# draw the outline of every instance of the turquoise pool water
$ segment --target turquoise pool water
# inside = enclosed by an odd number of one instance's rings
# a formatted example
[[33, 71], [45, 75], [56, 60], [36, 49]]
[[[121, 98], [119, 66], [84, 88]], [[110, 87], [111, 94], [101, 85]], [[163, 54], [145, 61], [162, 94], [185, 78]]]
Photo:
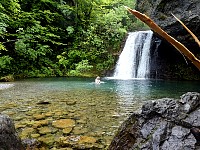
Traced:
[[[192, 92], [200, 92], [200, 82], [180, 81], [147, 80], [140, 79], [124, 80], [117, 80], [110, 78], [102, 78], [102, 82], [99, 86], [94, 83], [94, 78], [46, 78], [28, 79], [16, 81], [7, 85], [4, 83], [0, 83], [0, 108], [1, 112], [10, 115], [18, 126], [17, 129], [22, 138], [30, 137], [37, 134], [39, 135], [35, 138], [39, 138], [49, 136], [49, 134], [39, 134], [39, 129], [34, 129], [31, 133], [22, 134], [25, 129], [32, 128], [30, 121], [41, 120], [34, 116], [49, 113], [42, 120], [47, 119], [50, 123], [45, 126], [52, 128], [51, 123], [55, 120], [65, 118], [69, 118], [75, 120], [76, 124], [72, 131], [66, 135], [65, 135], [57, 128], [55, 132], [49, 133], [54, 135], [54, 137], [59, 138], [60, 136], [78, 136], [82, 135], [91, 137], [91, 136], [97, 139], [99, 145], [104, 149], [109, 145], [118, 128], [121, 124], [132, 112], [137, 110], [146, 101], [165, 97], [174, 98], [178, 98], [183, 94], [189, 91]], [[49, 145], [50, 148], [59, 147], [59, 145], [55, 138]], [[39, 102], [45, 102], [49, 102], [49, 104], [40, 105]]]

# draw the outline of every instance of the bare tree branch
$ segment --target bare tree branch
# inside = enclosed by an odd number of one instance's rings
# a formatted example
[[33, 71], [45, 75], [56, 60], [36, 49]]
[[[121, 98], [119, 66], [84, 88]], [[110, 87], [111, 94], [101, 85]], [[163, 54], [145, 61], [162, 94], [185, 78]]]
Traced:
[[197, 38], [195, 34], [193, 34], [193, 32], [189, 29], [187, 27], [184, 23], [173, 14], [172, 14], [175, 19], [189, 32], [194, 39], [195, 41], [199, 46], [200, 48], [200, 42], [198, 38]]
[[141, 13], [135, 10], [130, 9], [130, 8], [125, 6], [125, 7], [129, 12], [142, 21], [146, 24], [155, 32], [165, 39], [171, 44], [180, 52], [185, 56], [200, 70], [200, 60], [195, 57], [193, 53], [192, 53], [181, 43], [169, 35], [157, 25], [154, 21], [144, 14]]

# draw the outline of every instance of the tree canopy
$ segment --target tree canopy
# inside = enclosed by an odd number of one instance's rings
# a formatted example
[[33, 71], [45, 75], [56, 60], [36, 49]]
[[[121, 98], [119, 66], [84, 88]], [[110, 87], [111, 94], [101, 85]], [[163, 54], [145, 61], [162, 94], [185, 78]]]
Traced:
[[119, 51], [122, 41], [129, 30], [134, 30], [143, 25], [137, 22], [122, 6], [126, 5], [134, 9], [134, 0], [1, 0], [0, 3], [0, 76], [13, 75], [16, 77], [33, 77], [56, 76], [85, 76], [98, 74], [113, 67], [115, 62], [115, 57], [113, 54]]

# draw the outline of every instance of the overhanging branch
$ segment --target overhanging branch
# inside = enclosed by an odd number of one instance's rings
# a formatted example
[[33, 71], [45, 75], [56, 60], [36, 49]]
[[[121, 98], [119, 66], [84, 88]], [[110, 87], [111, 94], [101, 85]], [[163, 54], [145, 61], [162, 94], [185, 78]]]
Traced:
[[200, 60], [195, 57], [193, 53], [192, 53], [181, 43], [169, 35], [157, 25], [154, 21], [144, 14], [143, 14], [138, 11], [131, 9], [130, 8], [125, 6], [125, 7], [129, 12], [142, 21], [146, 24], [155, 32], [165, 39], [171, 44], [181, 53], [185, 56], [200, 70]]

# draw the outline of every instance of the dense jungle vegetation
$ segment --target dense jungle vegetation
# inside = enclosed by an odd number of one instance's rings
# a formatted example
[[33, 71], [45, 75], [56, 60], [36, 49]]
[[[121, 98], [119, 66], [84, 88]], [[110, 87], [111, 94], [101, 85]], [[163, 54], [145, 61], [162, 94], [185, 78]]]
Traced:
[[128, 31], [133, 31], [144, 26], [141, 22], [129, 14], [123, 6], [125, 5], [134, 8], [134, 0], [1, 0], [0, 3], [0, 77], [4, 77], [10, 75], [18, 78], [37, 77], [60, 76], [93, 76], [102, 73], [106, 70], [112, 69], [116, 60], [115, 54], [120, 51], [120, 46]]

